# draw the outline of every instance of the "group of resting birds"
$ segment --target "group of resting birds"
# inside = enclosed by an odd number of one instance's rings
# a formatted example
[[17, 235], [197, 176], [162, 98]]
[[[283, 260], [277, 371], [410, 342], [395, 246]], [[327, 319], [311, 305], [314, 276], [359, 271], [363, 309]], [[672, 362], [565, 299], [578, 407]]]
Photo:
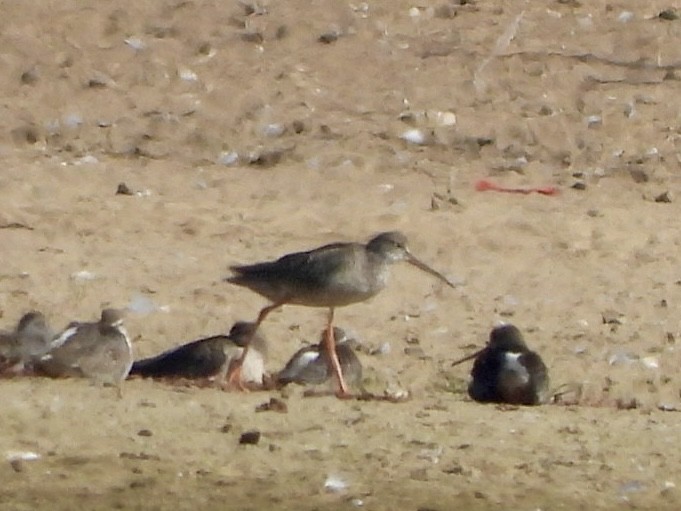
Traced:
[[[241, 359], [246, 343], [250, 343], [251, 348], [243, 361], [242, 376], [244, 382], [255, 387], [272, 384], [282, 386], [294, 382], [305, 384], [320, 384], [329, 379], [328, 356], [323, 343], [307, 346], [298, 350], [273, 381], [267, 381], [264, 367], [267, 351], [265, 340], [254, 332], [254, 323], [236, 322], [228, 334], [211, 336], [187, 343], [152, 357], [134, 361], [131, 342], [123, 323], [123, 312], [115, 309], [104, 309], [98, 322], [72, 322], [60, 334], [55, 334], [42, 313], [34, 311], [24, 314], [13, 331], [0, 332], [0, 372], [3, 376], [38, 375], [56, 378], [67, 377], [82, 377], [97, 382], [119, 386], [129, 376], [191, 380], [210, 379], [221, 385], [230, 366]], [[334, 334], [341, 340], [337, 346], [341, 362], [353, 383], [360, 383], [362, 367], [352, 347], [352, 342], [339, 327]]]
[[[333, 243], [308, 251], [288, 254], [276, 260], [244, 266], [231, 266], [233, 275], [226, 279], [230, 283], [250, 289], [270, 300], [271, 304], [261, 310], [255, 322], [236, 322], [227, 335], [216, 335], [182, 345], [153, 357], [134, 362], [130, 339], [123, 325], [122, 311], [114, 309], [104, 309], [98, 322], [73, 322], [55, 336], [41, 312], [29, 312], [22, 317], [14, 331], [0, 334], [0, 374], [28, 373], [56, 377], [82, 377], [118, 386], [130, 375], [155, 378], [212, 379], [221, 385], [243, 389], [264, 384], [266, 345], [257, 329], [270, 312], [286, 304], [328, 308], [327, 322], [320, 343], [299, 349], [287, 364], [268, 383], [278, 387], [294, 382], [305, 384], [322, 384], [334, 375], [338, 397], [351, 397], [348, 384], [361, 386], [362, 367], [344, 331], [333, 326], [335, 308], [367, 300], [380, 292], [387, 284], [389, 264], [404, 260], [454, 287], [448, 279], [412, 255], [408, 249], [406, 237], [398, 232], [385, 232], [375, 236], [367, 243]], [[545, 402], [548, 392], [548, 376], [546, 367], [538, 355], [527, 348], [518, 329], [510, 324], [493, 329], [487, 347], [453, 364], [475, 357], [468, 393], [476, 401], [533, 405]]]

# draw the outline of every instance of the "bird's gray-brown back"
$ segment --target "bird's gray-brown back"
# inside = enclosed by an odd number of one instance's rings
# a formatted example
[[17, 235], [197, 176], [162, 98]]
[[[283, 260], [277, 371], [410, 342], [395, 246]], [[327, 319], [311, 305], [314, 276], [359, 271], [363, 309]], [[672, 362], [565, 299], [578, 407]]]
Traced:
[[122, 317], [115, 309], [105, 309], [99, 322], [91, 323], [73, 323], [53, 341], [51, 350], [41, 358], [37, 365], [40, 370], [49, 376], [56, 377], [84, 377], [106, 383], [119, 384], [127, 375], [132, 365], [132, 347], [127, 333], [122, 324]]

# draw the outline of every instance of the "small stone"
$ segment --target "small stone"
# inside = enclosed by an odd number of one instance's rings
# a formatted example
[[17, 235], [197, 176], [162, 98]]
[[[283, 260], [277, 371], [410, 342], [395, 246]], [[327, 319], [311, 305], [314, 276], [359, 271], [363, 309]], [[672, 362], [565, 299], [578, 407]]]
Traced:
[[340, 34], [336, 31], [330, 31], [319, 36], [318, 41], [319, 42], [325, 44], [330, 44], [338, 40]]
[[602, 117], [598, 115], [591, 115], [586, 118], [586, 123], [589, 128], [601, 126], [603, 122]]
[[672, 196], [671, 192], [667, 191], [664, 192], [658, 195], [654, 199], [656, 203], [671, 203], [673, 199]]
[[239, 441], [239, 445], [257, 445], [259, 441], [261, 436], [261, 432], [255, 430], [245, 432], [240, 436]]
[[134, 192], [130, 189], [126, 183], [122, 182], [120, 183], [119, 183], [116, 191], [116, 195], [123, 195], [130, 196], [134, 195]]
[[217, 160], [218, 163], [223, 165], [230, 166], [238, 164], [239, 160], [239, 154], [235, 151], [225, 151], [220, 154]]
[[295, 134], [299, 134], [302, 133], [305, 129], [305, 125], [302, 121], [298, 120], [294, 120], [291, 125], [292, 129]]
[[37, 71], [33, 68], [22, 73], [20, 79], [22, 84], [27, 85], [33, 85], [37, 82], [39, 77]]
[[678, 20], [680, 16], [678, 11], [674, 8], [667, 8], [669, 9], [662, 10], [658, 15], [659, 18], [663, 20], [670, 21]]
[[25, 464], [24, 463], [22, 459], [21, 459], [15, 458], [17, 459], [13, 459], [9, 462], [12, 468], [15, 472], [20, 473], [24, 471]]
[[615, 400], [615, 405], [618, 410], [630, 410], [640, 408], [641, 404], [635, 397], [620, 397]]
[[248, 155], [248, 162], [249, 164], [266, 168], [274, 166], [280, 162], [285, 151], [278, 149], [260, 149], [262, 150], [257, 150]]
[[285, 25], [280, 25], [276, 30], [275, 35], [275, 39], [279, 40], [283, 39], [288, 36], [289, 32], [289, 28]]
[[624, 315], [616, 311], [609, 310], [602, 313], [602, 320], [603, 324], [614, 324], [621, 325], [624, 320]]
[[584, 182], [580, 181], [576, 181], [571, 187], [573, 189], [581, 191], [585, 190], [587, 186]]
[[220, 429], [221, 432], [224, 433], [228, 433], [231, 431], [232, 427], [232, 425], [228, 423], [225, 423]]
[[416, 145], [427, 145], [431, 140], [428, 134], [419, 129], [411, 129], [404, 132], [400, 135], [400, 138], [409, 143]]
[[145, 437], [149, 437], [153, 436], [153, 434], [151, 430], [147, 429], [143, 429], [137, 432], [138, 436]]
[[256, 412], [271, 411], [282, 413], [287, 413], [288, 409], [287, 405], [283, 400], [273, 397], [267, 402], [261, 404], [256, 407]]
[[640, 169], [631, 169], [630, 174], [635, 183], [639, 184], [641, 183], [645, 183], [649, 181], [649, 177], [648, 175], [644, 170]]

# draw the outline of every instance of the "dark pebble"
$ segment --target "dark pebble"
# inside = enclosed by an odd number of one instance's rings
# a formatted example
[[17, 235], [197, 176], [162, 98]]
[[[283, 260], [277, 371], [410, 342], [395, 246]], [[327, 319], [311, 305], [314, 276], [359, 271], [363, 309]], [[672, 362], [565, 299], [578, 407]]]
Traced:
[[116, 191], [116, 195], [124, 195], [131, 196], [135, 193], [130, 189], [126, 183], [122, 182], [120, 183], [119, 183]]
[[261, 434], [258, 430], [249, 431], [245, 432], [240, 436], [239, 440], [239, 444], [246, 445], [254, 445], [258, 444], [260, 439]]

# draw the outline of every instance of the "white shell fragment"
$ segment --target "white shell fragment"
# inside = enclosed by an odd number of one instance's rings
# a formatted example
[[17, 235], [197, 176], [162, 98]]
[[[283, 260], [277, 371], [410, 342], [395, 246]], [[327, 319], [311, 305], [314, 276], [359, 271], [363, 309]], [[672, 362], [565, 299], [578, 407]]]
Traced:
[[401, 134], [399, 137], [409, 143], [417, 145], [423, 145], [427, 143], [428, 138], [426, 134], [422, 130], [418, 129], [409, 129]]
[[341, 492], [347, 489], [348, 485], [342, 478], [336, 475], [329, 475], [326, 479], [324, 483], [324, 489], [328, 492], [336, 493]]
[[91, 281], [95, 279], [96, 275], [93, 273], [89, 271], [85, 270], [81, 270], [71, 274], [71, 278], [74, 280], [79, 281]]

